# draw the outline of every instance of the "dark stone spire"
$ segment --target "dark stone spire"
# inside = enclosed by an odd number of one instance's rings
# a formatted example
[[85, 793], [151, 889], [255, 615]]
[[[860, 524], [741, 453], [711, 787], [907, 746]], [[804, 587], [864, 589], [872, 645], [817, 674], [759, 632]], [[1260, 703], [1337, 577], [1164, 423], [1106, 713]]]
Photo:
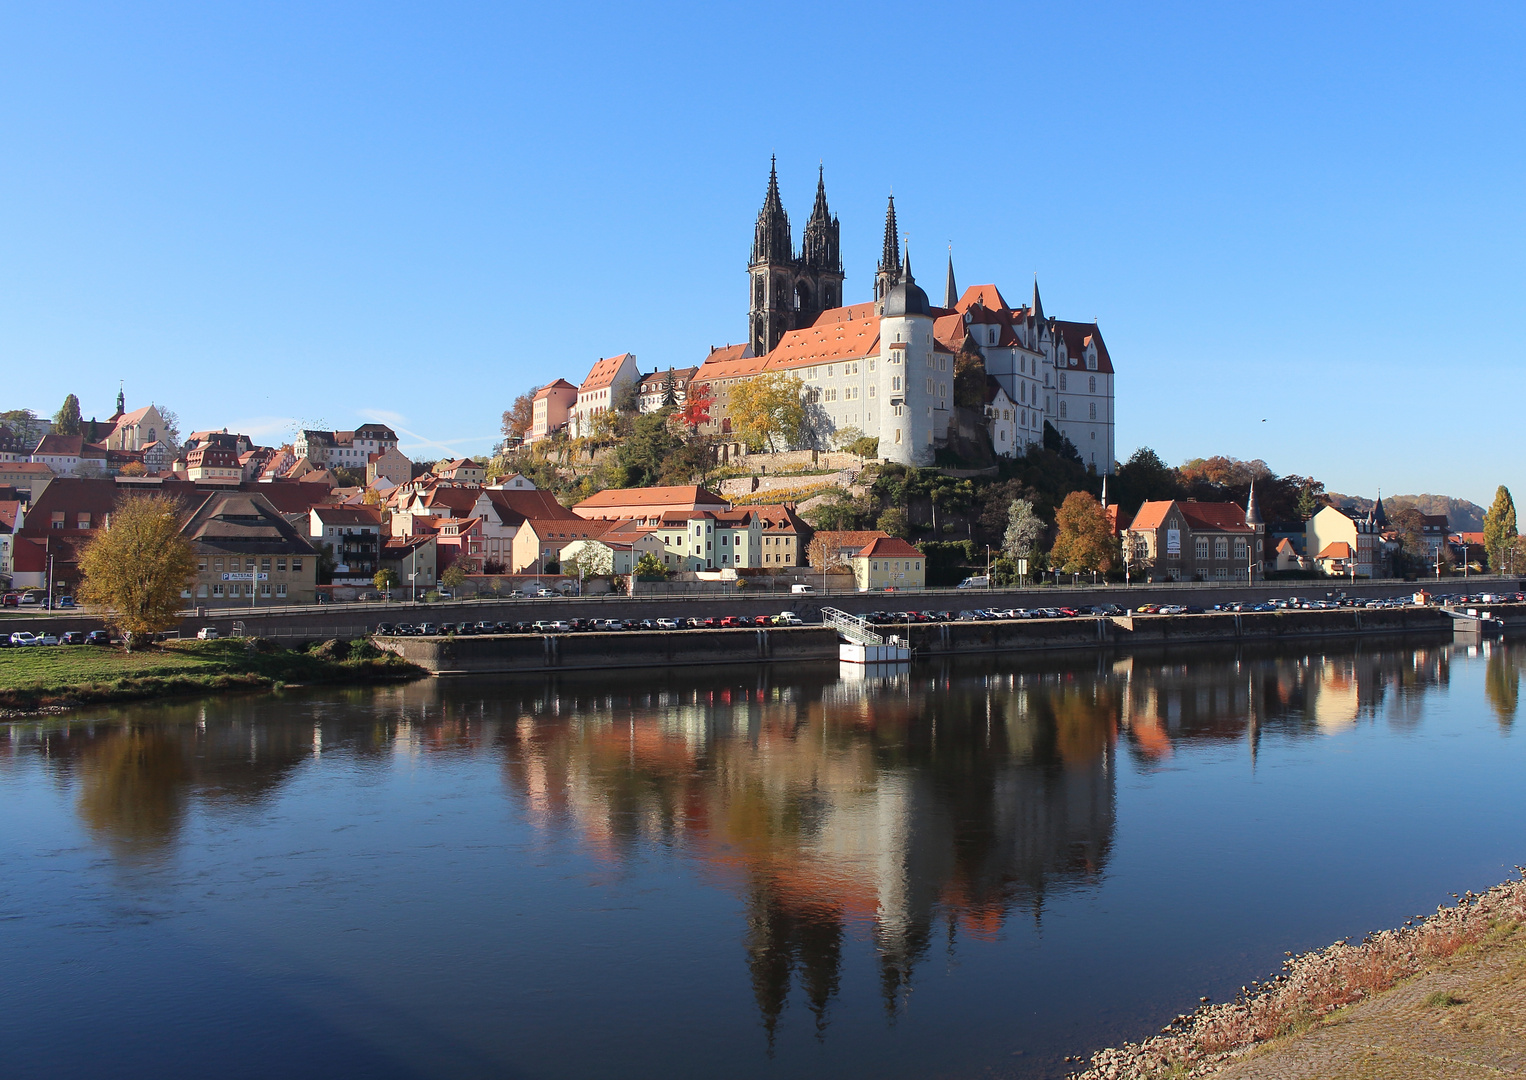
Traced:
[[803, 235], [801, 261], [807, 268], [841, 273], [841, 266], [839, 242], [839, 222], [830, 213], [824, 187], [824, 168], [819, 168], [818, 183], [814, 206]]
[[958, 295], [952, 261], [951, 245], [950, 244], [944, 308], [954, 310], [958, 300]]
[[771, 169], [765, 201], [757, 219], [751, 265], [793, 262], [792, 236], [788, 216], [782, 205], [777, 185], [776, 160], [771, 157]]
[[1371, 513], [1371, 519], [1374, 525], [1380, 530], [1387, 528], [1388, 522], [1382, 499], [1381, 490], [1379, 487], [1377, 499]]
[[1032, 301], [1032, 313], [1035, 318], [1042, 321], [1044, 317], [1036, 274], [1035, 276]]
[[900, 279], [900, 247], [893, 193], [889, 197], [885, 221], [885, 226], [881, 259], [876, 271], [875, 288], [876, 299], [882, 298]]

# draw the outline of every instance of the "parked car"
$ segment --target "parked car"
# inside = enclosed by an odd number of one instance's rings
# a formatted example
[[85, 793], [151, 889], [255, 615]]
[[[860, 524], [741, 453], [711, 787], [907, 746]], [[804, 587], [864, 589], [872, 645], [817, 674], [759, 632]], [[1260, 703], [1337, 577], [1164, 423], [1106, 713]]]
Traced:
[[19, 604], [23, 606], [28, 605], [35, 605], [39, 603], [39, 594], [32, 592], [24, 592], [19, 599]]
[[435, 624], [426, 622], [419, 625], [418, 630], [418, 634], [422, 636], [433, 636], [440, 633], [440, 628]]
[[10, 644], [14, 647], [27, 647], [39, 644], [36, 635], [30, 632], [24, 631], [17, 631], [10, 635]]
[[446, 588], [439, 588], [435, 591], [440, 600], [447, 600], [454, 599], [454, 595], [452, 591]]
[[85, 643], [85, 632], [81, 631], [67, 631], [60, 638], [60, 644], [65, 645], [80, 645]]
[[57, 636], [45, 630], [42, 634], [36, 637], [36, 644], [47, 646], [55, 646], [59, 644], [59, 640]]
[[0, 606], [9, 607], [15, 607], [19, 606], [20, 600], [20, 594], [16, 592], [7, 592], [0, 599]]
[[814, 586], [810, 584], [793, 584], [791, 587], [791, 594], [813, 594], [815, 591]]
[[967, 578], [958, 585], [957, 589], [963, 590], [970, 589], [981, 589], [988, 588], [990, 583], [989, 577], [985, 575], [972, 576]]
[[220, 636], [215, 627], [201, 627], [196, 634], [198, 640], [207, 641], [217, 640]]
[[721, 619], [719, 625], [724, 628], [738, 627], [743, 625], [743, 618], [735, 616], [726, 616]]
[[656, 622], [657, 629], [664, 630], [676, 630], [680, 628], [677, 620], [670, 618], [659, 618]]
[[772, 617], [772, 624], [778, 626], [798, 626], [803, 625], [803, 619], [802, 621], [794, 611], [783, 611]]
[[85, 643], [89, 645], [102, 646], [108, 646], [111, 642], [110, 636], [107, 631], [101, 630], [89, 631], [85, 636]]
[[56, 606], [60, 609], [75, 609], [77, 606], [73, 597], [69, 596], [58, 598]]

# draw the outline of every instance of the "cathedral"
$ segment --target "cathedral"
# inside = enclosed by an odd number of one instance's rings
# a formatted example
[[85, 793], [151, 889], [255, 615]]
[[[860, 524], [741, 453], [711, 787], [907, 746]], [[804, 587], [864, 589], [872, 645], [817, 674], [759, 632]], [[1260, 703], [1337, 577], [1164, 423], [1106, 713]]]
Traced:
[[856, 433], [879, 439], [879, 458], [917, 466], [932, 465], [937, 449], [949, 443], [952, 424], [967, 436], [970, 409], [956, 414], [953, 401], [954, 359], [961, 351], [978, 350], [987, 371], [984, 420], [995, 454], [1012, 457], [1044, 438], [1045, 424], [1052, 426], [1098, 474], [1114, 469], [1114, 371], [1098, 325], [1045, 316], [1036, 279], [1030, 303], [1014, 308], [991, 283], [957, 290], [951, 255], [942, 304], [934, 304], [913, 276], [910, 253], [899, 234], [894, 197], [889, 198], [871, 301], [844, 305], [839, 220], [830, 213], [821, 168], [814, 203], [797, 255], [790, 223], [779, 193], [776, 162], [772, 162], [763, 206], [757, 217], [748, 269], [750, 292], [748, 344], [715, 348], [693, 378], [712, 392], [711, 431], [723, 436], [731, 431], [726, 404], [730, 387], [767, 372], [787, 372], [805, 383], [815, 442], [831, 446]]

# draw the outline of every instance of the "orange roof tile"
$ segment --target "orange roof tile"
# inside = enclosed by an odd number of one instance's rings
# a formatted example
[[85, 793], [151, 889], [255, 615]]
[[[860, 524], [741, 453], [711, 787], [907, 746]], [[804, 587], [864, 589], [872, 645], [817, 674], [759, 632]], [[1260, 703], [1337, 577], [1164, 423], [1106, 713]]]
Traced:
[[628, 353], [598, 360], [591, 369], [588, 376], [579, 388], [581, 393], [610, 386], [627, 359], [633, 356]]
[[877, 354], [879, 347], [879, 318], [872, 317], [826, 323], [819, 322], [811, 327], [787, 332], [765, 359], [768, 370], [781, 370]]
[[879, 557], [883, 558], [920, 557], [922, 553], [906, 541], [896, 537], [883, 536], [876, 539], [858, 553], [860, 557]]
[[1352, 555], [1352, 550], [1346, 542], [1332, 542], [1322, 549], [1317, 557], [1319, 559], [1350, 559]]

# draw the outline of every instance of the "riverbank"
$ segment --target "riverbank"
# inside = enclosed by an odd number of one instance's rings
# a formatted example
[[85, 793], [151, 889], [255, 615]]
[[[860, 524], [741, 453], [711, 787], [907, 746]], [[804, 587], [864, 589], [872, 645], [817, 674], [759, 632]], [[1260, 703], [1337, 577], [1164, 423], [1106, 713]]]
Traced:
[[1526, 1074], [1526, 868], [1521, 877], [1409, 921], [1402, 928], [1374, 933], [1358, 944], [1343, 942], [1287, 960], [1282, 974], [1266, 984], [1251, 984], [1235, 1002], [1207, 1005], [1174, 1021], [1161, 1034], [1143, 1042], [1099, 1051], [1075, 1080], [1148, 1080], [1211, 1076], [1229, 1080], [1338, 1080], [1342, 1078], [1442, 1078], [1487, 1073]]
[[361, 684], [412, 679], [426, 674], [420, 668], [395, 655], [376, 650], [367, 643], [327, 642], [305, 651], [283, 649], [260, 639], [227, 639], [215, 641], [175, 641], [128, 653], [119, 649], [90, 646], [31, 647], [0, 651], [0, 716], [64, 710], [94, 704], [242, 690], [270, 690], [293, 684]]

